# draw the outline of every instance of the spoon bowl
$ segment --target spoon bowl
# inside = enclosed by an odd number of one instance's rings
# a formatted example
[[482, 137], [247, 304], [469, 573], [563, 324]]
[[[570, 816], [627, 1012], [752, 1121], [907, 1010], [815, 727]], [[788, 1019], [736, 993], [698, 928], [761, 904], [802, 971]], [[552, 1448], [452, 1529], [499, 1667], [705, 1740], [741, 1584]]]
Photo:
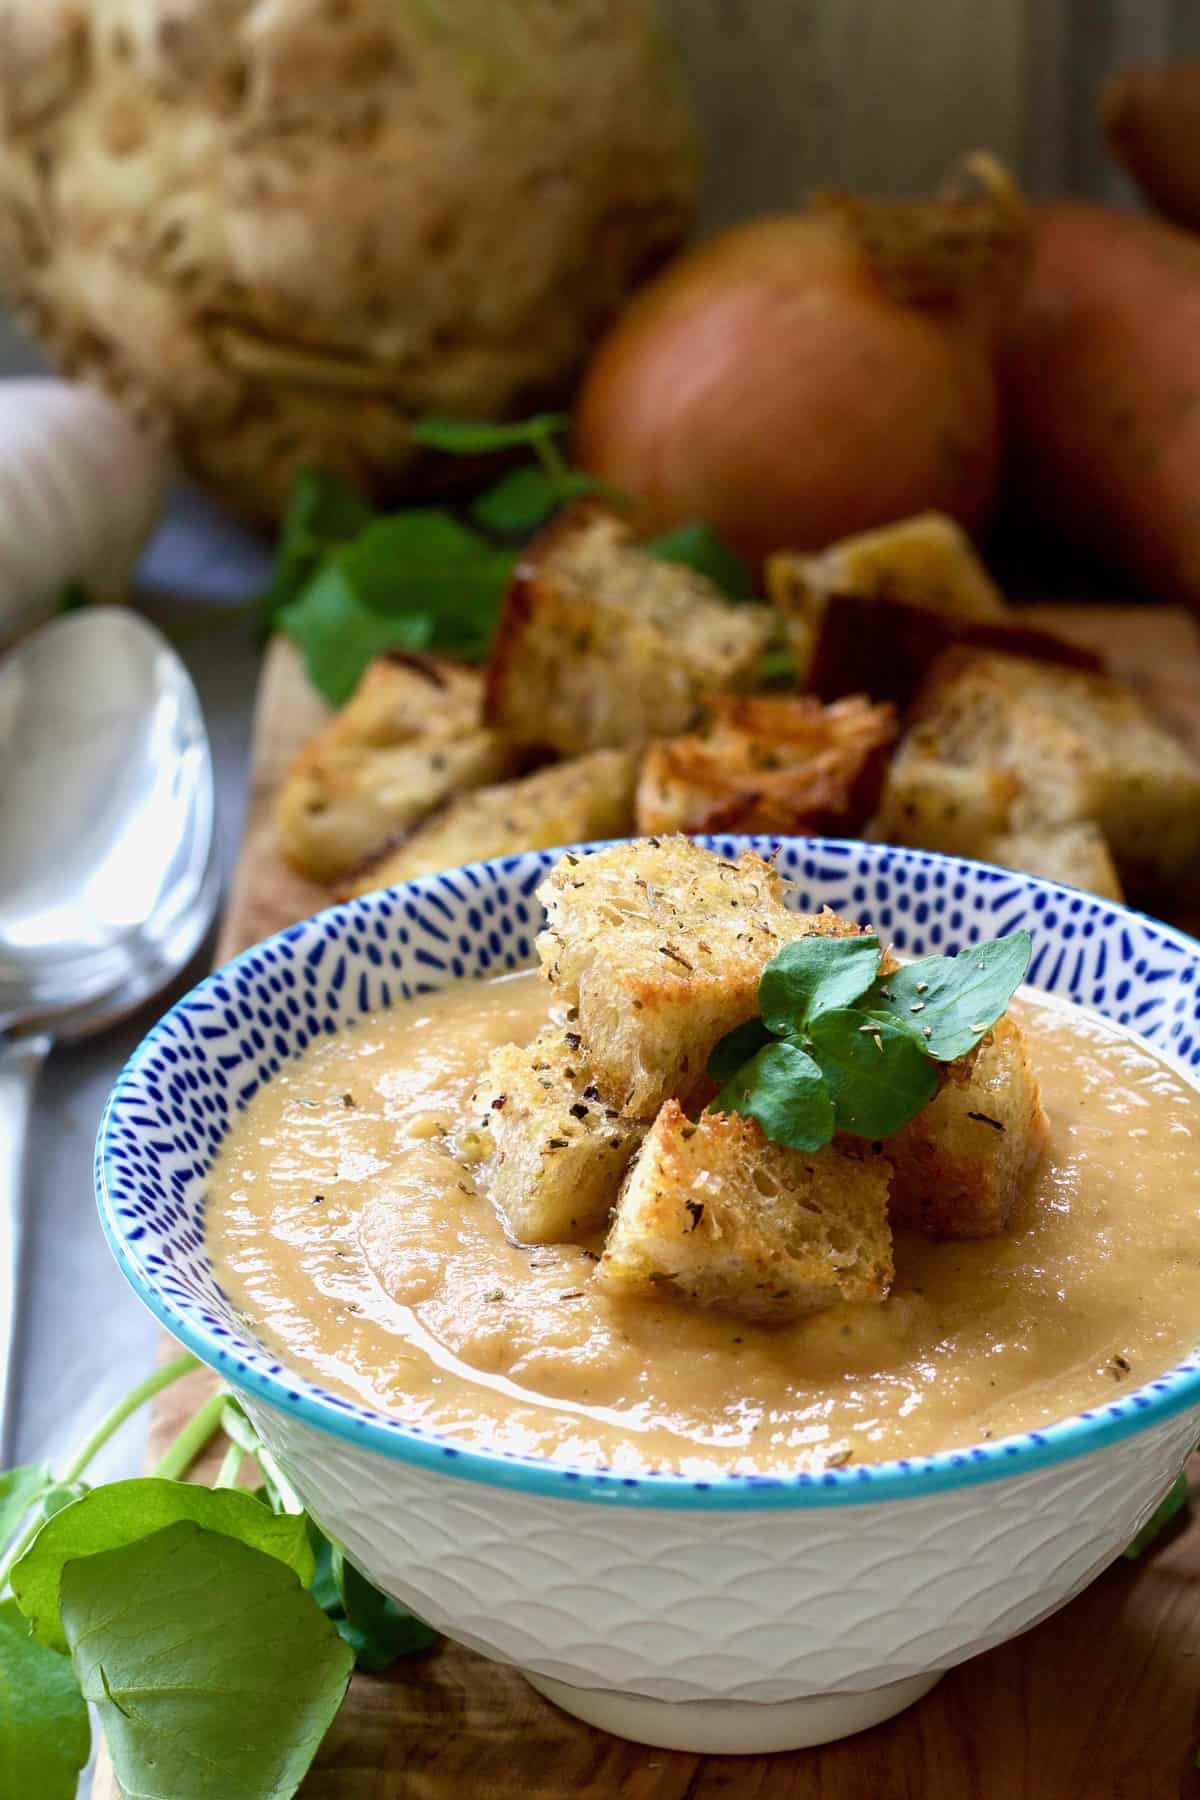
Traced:
[[210, 753], [196, 692], [181, 661], [156, 629], [132, 612], [110, 606], [63, 617], [36, 633], [0, 663], [0, 1030], [12, 1031], [35, 1019], [44, 1024], [61, 1013], [59, 1036], [74, 1013], [76, 1031], [109, 1021], [108, 999], [127, 1010], [162, 984], [193, 953], [212, 915], [209, 891], [215, 887], [213, 778]]
[[211, 753], [196, 692], [179, 657], [154, 626], [124, 608], [98, 607], [59, 618], [23, 641], [0, 662], [0, 1468], [10, 1460], [12, 1355], [17, 1323], [22, 1231], [21, 1188], [25, 1129], [37, 1072], [55, 1040], [78, 1039], [108, 1027], [169, 983], [197, 951], [214, 915], [219, 885]]

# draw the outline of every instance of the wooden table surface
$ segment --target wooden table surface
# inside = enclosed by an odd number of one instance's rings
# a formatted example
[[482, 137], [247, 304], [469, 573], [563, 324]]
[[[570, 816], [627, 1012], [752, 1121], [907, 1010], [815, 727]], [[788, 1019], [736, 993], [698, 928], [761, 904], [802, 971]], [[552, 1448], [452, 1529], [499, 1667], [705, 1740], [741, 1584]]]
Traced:
[[[304, 1800], [594, 1800], [610, 1795], [649, 1800], [1037, 1800], [1200, 1800], [1200, 1523], [1185, 1524], [1152, 1555], [1137, 1563], [1117, 1562], [1067, 1608], [1011, 1643], [951, 1671], [917, 1707], [857, 1737], [821, 1749], [759, 1758], [705, 1758], [637, 1747], [578, 1723], [530, 1690], [519, 1675], [448, 1642], [426, 1655], [403, 1662], [386, 1678], [358, 1676], [302, 1790]], [[325, 892], [293, 876], [275, 855], [270, 814], [282, 770], [324, 715], [288, 646], [277, 640], [268, 655], [260, 695], [247, 829], [221, 944], [221, 959], [325, 903]], [[1067, 634], [1095, 643], [1176, 730], [1200, 752], [1200, 642], [1193, 619], [1167, 610], [1080, 606], [1046, 609], [1043, 617]], [[153, 1419], [151, 1452], [174, 1436], [213, 1379], [203, 1371], [162, 1395]], [[93, 1800], [121, 1800], [107, 1765], [99, 1770]], [[1200, 927], [1200, 907], [1183, 900], [1171, 917]]]

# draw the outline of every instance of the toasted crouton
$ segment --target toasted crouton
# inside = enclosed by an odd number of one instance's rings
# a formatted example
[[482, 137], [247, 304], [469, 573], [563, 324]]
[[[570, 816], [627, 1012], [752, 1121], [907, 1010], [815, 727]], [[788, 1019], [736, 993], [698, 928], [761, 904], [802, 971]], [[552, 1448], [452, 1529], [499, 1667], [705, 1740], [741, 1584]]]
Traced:
[[288, 863], [314, 879], [331, 881], [352, 870], [453, 795], [499, 779], [510, 771], [514, 760], [511, 748], [495, 731], [479, 728], [454, 737], [431, 733], [397, 746], [370, 748], [341, 744], [302, 755], [280, 794], [275, 820], [280, 848]]
[[709, 700], [710, 717], [704, 735], [653, 742], [644, 756], [637, 794], [637, 830], [642, 833], [723, 831], [852, 833], [858, 830], [877, 803], [888, 750], [896, 731], [894, 710], [852, 695], [825, 708], [810, 696], [742, 696], [723, 694]]
[[810, 689], [821, 699], [830, 700], [854, 692], [907, 709], [939, 655], [958, 644], [1103, 672], [1103, 659], [1096, 650], [1027, 624], [1018, 614], [1000, 619], [956, 616], [897, 600], [835, 594], [825, 602], [816, 631], [808, 673]]
[[829, 596], [846, 593], [864, 600], [896, 600], [936, 612], [974, 618], [998, 618], [1006, 613], [1005, 601], [981, 563], [964, 531], [945, 514], [928, 512], [839, 541], [817, 556], [783, 550], [766, 560], [767, 595], [785, 617], [794, 653], [805, 667]]
[[886, 778], [876, 827], [885, 838], [932, 848], [986, 857], [989, 841], [1009, 833], [1092, 819], [1104, 834], [1119, 870], [1132, 886], [1153, 889], [1169, 884], [1200, 858], [1200, 761], [1151, 717], [1131, 690], [1107, 676], [997, 653], [955, 649], [935, 664]]
[[1082, 821], [1041, 830], [1029, 829], [996, 837], [985, 846], [985, 859], [1001, 866], [1062, 882], [1103, 897], [1120, 901], [1124, 897], [1119, 877], [1104, 835], [1094, 822]]
[[746, 684], [773, 625], [769, 608], [729, 605], [708, 579], [684, 566], [660, 561], [642, 551], [626, 523], [601, 507], [584, 503], [563, 514], [530, 544], [510, 583], [488, 671], [484, 711], [487, 722], [525, 745], [569, 755], [605, 746], [639, 746], [652, 736], [686, 731], [696, 719], [706, 690]]
[[999, 1234], [1005, 1227], [1028, 1176], [1047, 1143], [1048, 1125], [1025, 1037], [1018, 1023], [1008, 1015], [1000, 1019], [974, 1053], [947, 1067], [945, 1081], [935, 1098], [904, 1128], [885, 1141], [881, 1155], [893, 1166], [890, 1206], [892, 1224], [938, 1237], [969, 1238]]
[[767, 1140], [756, 1122], [736, 1115], [704, 1113], [691, 1124], [674, 1099], [664, 1104], [630, 1168], [595, 1280], [612, 1295], [622, 1297], [673, 1296], [755, 1320], [783, 1322], [843, 1301], [883, 1302], [893, 1276], [892, 1244], [887, 1212], [889, 1170], [885, 1160], [863, 1160], [831, 1147], [812, 1154], [789, 1150]]
[[422, 822], [399, 846], [370, 862], [340, 892], [343, 897], [361, 894], [466, 862], [578, 842], [625, 835], [632, 827], [635, 760], [629, 752], [607, 749], [542, 769], [517, 780], [462, 794]]
[[325, 744], [379, 747], [402, 743], [434, 731], [448, 735], [477, 728], [481, 722], [483, 679], [481, 671], [449, 660], [395, 652], [377, 657], [366, 670], [349, 701], [337, 711], [318, 741]]
[[993, 677], [1008, 693], [1049, 716], [1076, 735], [1099, 792], [1098, 805], [1082, 816], [1094, 818], [1111, 848], [1114, 861], [1133, 887], [1158, 891], [1189, 871], [1200, 857], [1200, 760], [1149, 713], [1139, 697], [1124, 683], [1109, 677], [997, 655], [988, 659]]
[[581, 858], [563, 857], [538, 891], [548, 920], [536, 943], [544, 975], [579, 1012], [574, 1026], [601, 1089], [619, 1109], [650, 1120], [667, 1097], [688, 1097], [718, 1039], [755, 1013], [761, 969], [787, 941], [816, 932], [843, 934], [857, 928], [828, 914], [809, 916], [787, 910], [780, 876], [758, 856], [747, 852], [734, 862], [678, 836], [644, 839]]
[[524, 1243], [569, 1242], [603, 1227], [614, 1204], [626, 1168], [646, 1129], [605, 1104], [580, 1055], [580, 1039], [568, 1027], [548, 1026], [528, 1046], [504, 1045], [491, 1056], [471, 1100], [472, 1124], [464, 1142], [465, 1159], [481, 1164], [475, 1178], [499, 1210], [510, 1234]]
[[294, 868], [315, 880], [332, 880], [352, 869], [457, 791], [502, 778], [515, 767], [514, 753], [498, 734], [481, 726], [482, 677], [478, 672], [444, 660], [396, 654], [377, 658], [367, 670], [351, 698], [297, 758], [278, 798], [276, 824], [281, 853]]

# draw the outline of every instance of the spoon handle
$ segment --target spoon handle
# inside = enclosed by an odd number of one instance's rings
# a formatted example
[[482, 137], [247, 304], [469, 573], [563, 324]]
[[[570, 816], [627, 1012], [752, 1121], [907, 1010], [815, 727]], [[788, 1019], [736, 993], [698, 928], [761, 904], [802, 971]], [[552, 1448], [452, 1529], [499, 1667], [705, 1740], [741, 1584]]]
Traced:
[[23, 1194], [26, 1133], [37, 1076], [52, 1044], [49, 1035], [42, 1034], [0, 1040], [0, 1470], [11, 1466], [15, 1428], [15, 1382], [25, 1211]]

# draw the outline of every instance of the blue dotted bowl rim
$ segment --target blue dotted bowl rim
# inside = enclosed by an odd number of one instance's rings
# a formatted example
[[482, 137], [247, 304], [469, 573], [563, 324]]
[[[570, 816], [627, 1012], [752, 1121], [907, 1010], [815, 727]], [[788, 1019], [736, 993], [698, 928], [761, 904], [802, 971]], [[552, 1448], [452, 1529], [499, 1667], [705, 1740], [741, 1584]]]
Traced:
[[[118, 1265], [141, 1301], [177, 1341], [222, 1377], [228, 1385], [340, 1441], [416, 1467], [531, 1496], [656, 1508], [720, 1511], [803, 1508], [912, 1499], [1016, 1476], [1091, 1454], [1200, 1406], [1200, 1350], [1122, 1397], [1028, 1432], [932, 1455], [858, 1463], [840, 1469], [760, 1475], [731, 1473], [705, 1480], [670, 1473], [623, 1475], [610, 1469], [568, 1465], [512, 1452], [472, 1448], [365, 1407], [346, 1408], [309, 1379], [276, 1363], [264, 1369], [238, 1355], [183, 1304], [160, 1292], [129, 1245], [115, 1201], [114, 1134], [143, 1067], [167, 1040], [173, 1019], [265, 947], [287, 959], [293, 925], [251, 947], [204, 979], [165, 1014], [127, 1061], [108, 1098], [99, 1126], [95, 1158], [97, 1200], [103, 1232]], [[889, 845], [829, 838], [781, 839], [735, 834], [696, 839], [728, 854], [745, 847], [768, 854], [786, 844], [813, 856], [850, 854], [885, 865], [896, 859], [970, 881], [981, 871], [994, 881], [996, 869], [975, 860]], [[1049, 902], [1084, 898], [1107, 928], [1129, 919], [1200, 970], [1200, 942], [1159, 919], [1057, 882], [1013, 872], [1012, 882]], [[305, 924], [362, 916], [380, 896], [391, 902], [428, 894], [432, 875], [323, 910]], [[476, 889], [512, 871], [517, 856], [474, 862], [439, 874], [462, 876]], [[532, 853], [545, 858], [606, 847], [594, 842]], [[271, 1353], [248, 1333], [249, 1354], [270, 1361]], [[1200, 1081], [1175, 1061], [1179, 1073], [1195, 1087]]]

